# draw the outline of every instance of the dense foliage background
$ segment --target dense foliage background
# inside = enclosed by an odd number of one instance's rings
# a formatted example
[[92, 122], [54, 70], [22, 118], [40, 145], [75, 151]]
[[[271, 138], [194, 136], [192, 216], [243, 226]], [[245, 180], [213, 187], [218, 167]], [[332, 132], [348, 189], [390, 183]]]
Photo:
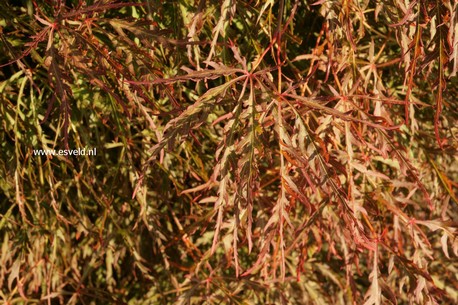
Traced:
[[[1, 119], [0, 196], [0, 300], [5, 304], [458, 304], [457, 190], [458, 186], [458, 79], [458, 28], [457, 1], [364, 0], [308, 1], [280, 0], [252, 1], [221, 0], [131, 1], [95, 0], [25, 0], [0, 2], [0, 113]], [[37, 156], [33, 149], [97, 148], [97, 156]]]

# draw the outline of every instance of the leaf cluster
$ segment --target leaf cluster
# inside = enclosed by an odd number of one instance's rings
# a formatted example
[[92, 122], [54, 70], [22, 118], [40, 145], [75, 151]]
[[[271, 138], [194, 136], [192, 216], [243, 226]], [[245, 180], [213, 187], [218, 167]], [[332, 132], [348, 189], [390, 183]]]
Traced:
[[[457, 109], [453, 103], [458, 91], [458, 21], [456, 1], [305, 1], [293, 0], [239, 1], [69, 0], [47, 1], [25, 0], [19, 4], [7, 1], [0, 4], [0, 115], [1, 119], [0, 186], [0, 280], [2, 301], [7, 304], [451, 304], [458, 302], [457, 182], [458, 174]], [[38, 156], [33, 151], [96, 147], [97, 156]]]

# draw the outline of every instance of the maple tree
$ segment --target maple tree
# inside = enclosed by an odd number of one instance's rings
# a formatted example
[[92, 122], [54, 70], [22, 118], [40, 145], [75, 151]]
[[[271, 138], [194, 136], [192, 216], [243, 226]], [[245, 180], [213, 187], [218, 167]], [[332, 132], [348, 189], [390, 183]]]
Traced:
[[[458, 302], [458, 266], [457, 211], [458, 163], [457, 118], [458, 22], [456, 1], [306, 1], [284, 0], [250, 1], [204, 1], [24, 0], [20, 4], [10, 1], [0, 3], [0, 45], [1, 143], [0, 266], [1, 300], [6, 304], [361, 304], [452, 304]], [[86, 148], [97, 148], [97, 156], [37, 156], [33, 150]]]

